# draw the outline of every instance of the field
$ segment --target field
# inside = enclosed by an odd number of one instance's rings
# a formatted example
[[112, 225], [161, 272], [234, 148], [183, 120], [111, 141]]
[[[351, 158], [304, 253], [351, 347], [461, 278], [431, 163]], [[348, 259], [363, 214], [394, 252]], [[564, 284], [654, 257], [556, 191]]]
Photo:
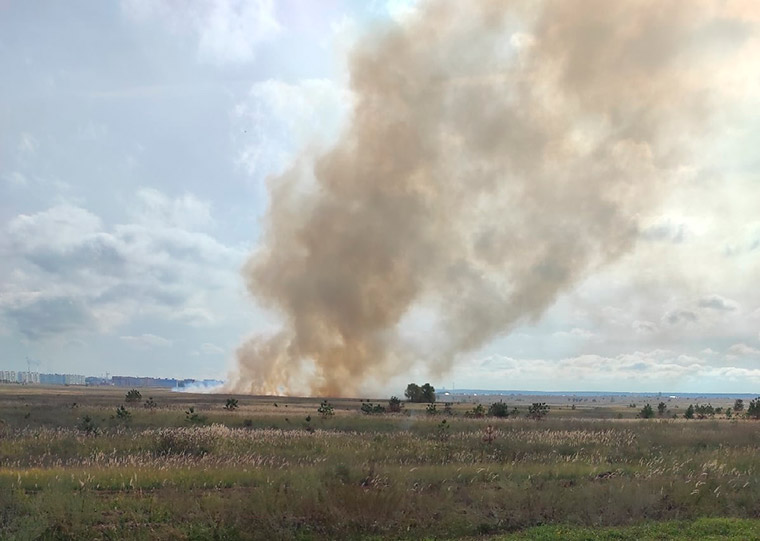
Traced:
[[[405, 404], [403, 413], [368, 415], [360, 412], [361, 400], [331, 399], [334, 415], [319, 414], [320, 399], [235, 396], [239, 407], [225, 411], [226, 395], [204, 395], [142, 390], [140, 401], [125, 403], [125, 389], [0, 385], [0, 539], [334, 539], [338, 538], [641, 539], [760, 539], [760, 423], [742, 419], [683, 420], [681, 415], [687, 404], [670, 401], [663, 419], [635, 419], [638, 409], [601, 399], [579, 403], [556, 397], [547, 418], [538, 421], [526, 418], [528, 398], [505, 398], [522, 413], [510, 419], [466, 417], [474, 403], [454, 403], [446, 415], [440, 403], [434, 416], [421, 404]], [[156, 407], [143, 406], [150, 395]], [[123, 403], [127, 413], [116, 413]]]

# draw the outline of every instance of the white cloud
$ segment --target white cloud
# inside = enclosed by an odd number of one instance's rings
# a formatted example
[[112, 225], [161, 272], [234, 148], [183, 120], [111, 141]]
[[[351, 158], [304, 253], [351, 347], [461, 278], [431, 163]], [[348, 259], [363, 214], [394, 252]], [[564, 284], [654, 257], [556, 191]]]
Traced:
[[671, 325], [675, 325], [683, 323], [694, 323], [698, 320], [698, 316], [694, 311], [679, 309], [668, 311], [663, 317], [663, 321]]
[[166, 347], [172, 346], [173, 342], [165, 338], [151, 334], [143, 334], [136, 336], [130, 336], [128, 335], [119, 337], [121, 340], [139, 348]]
[[699, 308], [706, 308], [721, 311], [735, 311], [738, 307], [738, 302], [725, 298], [719, 295], [711, 295], [699, 299], [698, 304]]
[[748, 345], [744, 343], [737, 343], [728, 348], [728, 353], [733, 355], [742, 356], [755, 356], [760, 355], [760, 349], [755, 348]]
[[30, 339], [40, 339], [59, 334], [75, 332], [106, 332], [137, 317], [157, 316], [166, 321], [177, 321], [196, 326], [214, 325], [226, 316], [214, 307], [223, 299], [238, 298], [239, 278], [237, 271], [246, 255], [244, 250], [225, 246], [206, 233], [180, 228], [179, 224], [194, 226], [211, 221], [208, 206], [190, 195], [173, 200], [156, 191], [142, 191], [138, 196], [137, 222], [106, 227], [99, 217], [85, 209], [69, 204], [59, 205], [35, 214], [17, 216], [7, 224], [0, 239], [0, 255], [5, 263], [0, 269], [0, 316]]
[[173, 32], [192, 34], [198, 41], [198, 56], [201, 61], [219, 65], [230, 64], [239, 64], [249, 62], [255, 58], [258, 45], [273, 38], [281, 32], [282, 28], [277, 19], [274, 0], [202, 0], [186, 3], [177, 3], [170, 0], [122, 0], [122, 8], [128, 17], [138, 21], [157, 20], [169, 27]]
[[572, 338], [589, 339], [594, 337], [596, 334], [586, 329], [578, 328], [574, 328], [569, 331], [560, 331], [553, 333], [553, 336], [563, 338]]
[[36, 138], [32, 135], [25, 132], [21, 134], [20, 139], [18, 145], [18, 151], [23, 155], [29, 155], [33, 154], [37, 151], [39, 144]]

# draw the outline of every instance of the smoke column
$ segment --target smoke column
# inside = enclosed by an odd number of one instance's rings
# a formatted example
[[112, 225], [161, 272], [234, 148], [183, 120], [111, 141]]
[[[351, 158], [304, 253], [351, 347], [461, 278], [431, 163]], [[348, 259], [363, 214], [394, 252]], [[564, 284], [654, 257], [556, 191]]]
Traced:
[[[350, 59], [350, 79], [355, 101], [348, 125], [334, 148], [317, 157], [304, 152], [283, 175], [268, 180], [271, 199], [264, 241], [243, 269], [247, 287], [259, 302], [282, 316], [283, 330], [272, 335], [255, 336], [238, 348], [238, 366], [228, 385], [239, 392], [351, 395], [365, 382], [379, 382], [417, 362], [444, 374], [460, 356], [520, 323], [535, 321], [560, 295], [590, 273], [632, 249], [638, 236], [638, 214], [651, 211], [671, 182], [690, 167], [720, 105], [721, 77], [729, 60], [756, 45], [757, 4], [728, 2], [569, 0], [526, 2], [427, 2], [408, 21], [375, 31], [357, 44]], [[402, 323], [420, 308], [427, 319], [425, 336], [403, 337]]]

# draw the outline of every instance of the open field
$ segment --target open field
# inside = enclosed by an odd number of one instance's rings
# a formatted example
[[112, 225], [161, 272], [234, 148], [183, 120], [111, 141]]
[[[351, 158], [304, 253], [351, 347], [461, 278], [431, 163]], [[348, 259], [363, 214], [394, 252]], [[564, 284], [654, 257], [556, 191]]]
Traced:
[[[638, 420], [627, 402], [584, 401], [573, 407], [566, 399], [557, 398], [545, 421], [525, 419], [526, 398], [505, 401], [524, 412], [519, 418], [465, 418], [473, 403], [453, 403], [451, 415], [428, 415], [423, 404], [405, 405], [405, 414], [362, 415], [360, 400], [330, 399], [335, 414], [324, 418], [317, 412], [320, 399], [237, 397], [239, 408], [225, 411], [226, 395], [197, 395], [143, 390], [141, 402], [125, 404], [124, 388], [27, 387], [0, 385], [0, 539], [191, 539], [452, 538], [489, 536], [522, 539], [658, 539], [683, 538], [746, 539], [760, 537], [760, 422], [719, 418], [700, 420], [664, 419]], [[115, 409], [124, 403], [129, 417], [120, 420]], [[150, 395], [158, 406], [151, 410], [142, 405]], [[668, 406], [682, 412], [687, 403]]]

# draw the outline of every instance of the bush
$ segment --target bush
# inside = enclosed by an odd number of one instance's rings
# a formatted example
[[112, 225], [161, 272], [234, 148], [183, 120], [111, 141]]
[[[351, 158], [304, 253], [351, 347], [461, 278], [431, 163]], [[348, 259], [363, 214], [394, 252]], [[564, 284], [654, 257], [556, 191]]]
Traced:
[[508, 405], [502, 401], [500, 401], [491, 404], [488, 410], [488, 415], [499, 418], [505, 418], [509, 417], [510, 413]]
[[318, 413], [320, 414], [323, 419], [334, 415], [334, 407], [325, 400], [323, 400], [318, 409]]
[[534, 403], [529, 406], [527, 416], [532, 419], [537, 420], [541, 420], [548, 415], [549, 410], [549, 406], [545, 403]]
[[388, 411], [393, 413], [397, 413], [401, 411], [403, 405], [400, 399], [396, 396], [392, 396], [389, 401], [388, 406]]
[[737, 413], [743, 411], [744, 409], [744, 403], [742, 399], [736, 399], [733, 407], [733, 411]]
[[686, 410], [685, 409], [684, 418], [687, 419], [693, 419], [694, 417], [694, 406], [690, 404]]
[[132, 389], [126, 393], [125, 397], [125, 401], [128, 403], [139, 402], [141, 399], [141, 393], [136, 389]]
[[477, 404], [472, 410], [465, 413], [465, 417], [481, 418], [485, 416], [486, 412], [485, 407], [481, 404]]
[[76, 427], [81, 431], [82, 431], [89, 435], [98, 435], [99, 430], [94, 420], [90, 416], [86, 415], [82, 417]]
[[167, 429], [161, 431], [155, 443], [153, 450], [154, 454], [161, 456], [182, 455], [196, 457], [201, 457], [211, 452], [212, 448], [211, 443], [208, 438], [199, 434], [189, 434], [182, 430], [177, 430]]
[[760, 419], [760, 397], [758, 397], [752, 400], [751, 400], [747, 409], [747, 417], [755, 420]]
[[368, 402], [366, 403], [362, 403], [361, 408], [362, 413], [367, 414], [384, 414], [386, 410], [384, 407], [379, 404], [373, 404]]
[[185, 412], [186, 417], [185, 419], [187, 423], [194, 424], [202, 424], [207, 420], [202, 416], [196, 412], [192, 406]]
[[646, 419], [649, 419], [654, 417], [654, 411], [652, 407], [648, 402], [640, 411], [638, 415], [638, 417]]
[[663, 402], [659, 402], [658, 407], [658, 415], [661, 417], [665, 415], [667, 409], [667, 405]]
[[238, 400], [234, 398], [228, 398], [224, 407], [224, 409], [228, 411], [232, 411], [238, 408]]
[[429, 415], [436, 415], [438, 412], [435, 404], [431, 403], [427, 405], [426, 409], [426, 413]]
[[131, 413], [126, 409], [124, 405], [120, 405], [116, 410], [116, 419], [125, 423], [130, 421], [131, 417]]
[[144, 406], [145, 408], [150, 410], [150, 411], [154, 410], [157, 406], [157, 404], [152, 397], [150, 397], [145, 401]]

